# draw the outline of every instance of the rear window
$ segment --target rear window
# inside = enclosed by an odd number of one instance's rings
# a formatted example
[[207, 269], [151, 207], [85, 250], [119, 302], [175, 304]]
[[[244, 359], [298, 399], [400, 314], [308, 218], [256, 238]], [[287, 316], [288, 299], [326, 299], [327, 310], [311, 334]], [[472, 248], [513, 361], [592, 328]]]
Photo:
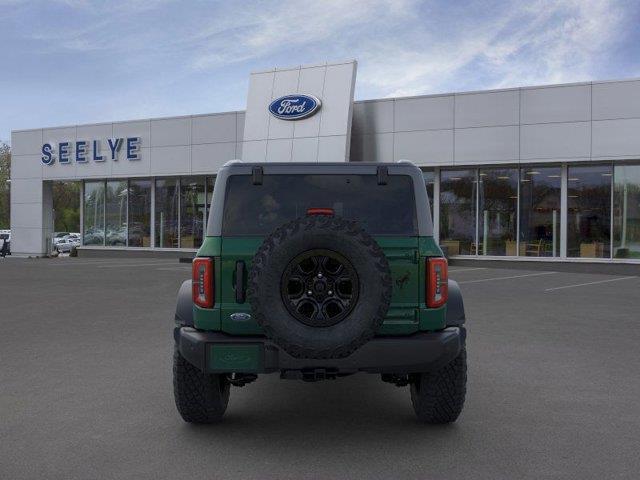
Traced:
[[264, 175], [262, 185], [253, 185], [251, 175], [233, 175], [228, 178], [223, 221], [223, 235], [266, 235], [284, 223], [305, 215], [308, 208], [332, 208], [337, 216], [358, 221], [365, 230], [374, 235], [417, 235], [417, 223], [412, 178], [406, 175], [389, 175], [386, 185], [378, 185], [376, 175], [303, 175], [285, 174], [281, 175]]

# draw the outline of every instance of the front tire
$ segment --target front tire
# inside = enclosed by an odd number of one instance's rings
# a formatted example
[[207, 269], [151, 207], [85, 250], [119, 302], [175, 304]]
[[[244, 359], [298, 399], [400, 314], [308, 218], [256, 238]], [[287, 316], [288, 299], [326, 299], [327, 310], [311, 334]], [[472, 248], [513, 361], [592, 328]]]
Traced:
[[224, 375], [204, 373], [184, 359], [177, 349], [175, 349], [173, 363], [173, 376], [174, 394], [176, 406], [183, 420], [190, 423], [204, 424], [220, 422], [227, 408], [229, 398], [230, 384]]
[[430, 424], [443, 424], [455, 422], [463, 408], [466, 392], [467, 371], [466, 348], [463, 344], [461, 351], [454, 360], [439, 370], [431, 372], [416, 374], [411, 377], [411, 399], [415, 413], [420, 421]]

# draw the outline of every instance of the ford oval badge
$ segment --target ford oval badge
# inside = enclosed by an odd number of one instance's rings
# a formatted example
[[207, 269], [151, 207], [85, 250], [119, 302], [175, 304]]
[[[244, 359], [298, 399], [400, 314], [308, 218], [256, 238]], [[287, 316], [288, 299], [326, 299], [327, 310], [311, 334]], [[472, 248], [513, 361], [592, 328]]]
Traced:
[[316, 97], [312, 95], [302, 94], [297, 94], [293, 95], [289, 95], [278, 98], [269, 104], [269, 112], [275, 117], [284, 120], [297, 120], [309, 117], [316, 113], [319, 109], [321, 105], [321, 101]]

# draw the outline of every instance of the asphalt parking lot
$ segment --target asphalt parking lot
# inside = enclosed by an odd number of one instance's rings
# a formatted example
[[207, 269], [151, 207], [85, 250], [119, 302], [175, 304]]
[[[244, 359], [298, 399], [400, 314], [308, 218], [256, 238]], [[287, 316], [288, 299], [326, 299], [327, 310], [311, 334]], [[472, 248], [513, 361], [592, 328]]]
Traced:
[[363, 374], [332, 381], [309, 384], [266, 376], [241, 389], [234, 389], [224, 423], [200, 428], [183, 423], [174, 408], [171, 383], [172, 319], [176, 290], [191, 268], [172, 259], [0, 259], [0, 479], [102, 479], [253, 478], [257, 479], [424, 478], [455, 479], [638, 478], [640, 437], [640, 277], [452, 266], [450, 275], [462, 284], [468, 319], [469, 384], [466, 408], [456, 424], [443, 427], [424, 426], [415, 420], [407, 391]]

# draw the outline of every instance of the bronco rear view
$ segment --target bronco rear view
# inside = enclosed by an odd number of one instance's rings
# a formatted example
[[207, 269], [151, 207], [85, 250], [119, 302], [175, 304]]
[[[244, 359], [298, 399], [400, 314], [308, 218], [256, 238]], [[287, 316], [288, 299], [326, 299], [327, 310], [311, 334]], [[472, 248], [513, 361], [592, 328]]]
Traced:
[[458, 284], [448, 278], [447, 262], [434, 239], [429, 203], [421, 170], [410, 163], [274, 163], [252, 164], [231, 161], [218, 172], [206, 237], [193, 262], [192, 279], [184, 282], [179, 292], [175, 317], [174, 392], [178, 411], [186, 422], [211, 423], [221, 419], [227, 407], [231, 386], [241, 387], [257, 379], [260, 374], [279, 373], [281, 378], [314, 381], [350, 375], [359, 372], [379, 374], [383, 381], [410, 388], [412, 405], [419, 419], [430, 424], [454, 422], [462, 410], [466, 388], [465, 313]]

